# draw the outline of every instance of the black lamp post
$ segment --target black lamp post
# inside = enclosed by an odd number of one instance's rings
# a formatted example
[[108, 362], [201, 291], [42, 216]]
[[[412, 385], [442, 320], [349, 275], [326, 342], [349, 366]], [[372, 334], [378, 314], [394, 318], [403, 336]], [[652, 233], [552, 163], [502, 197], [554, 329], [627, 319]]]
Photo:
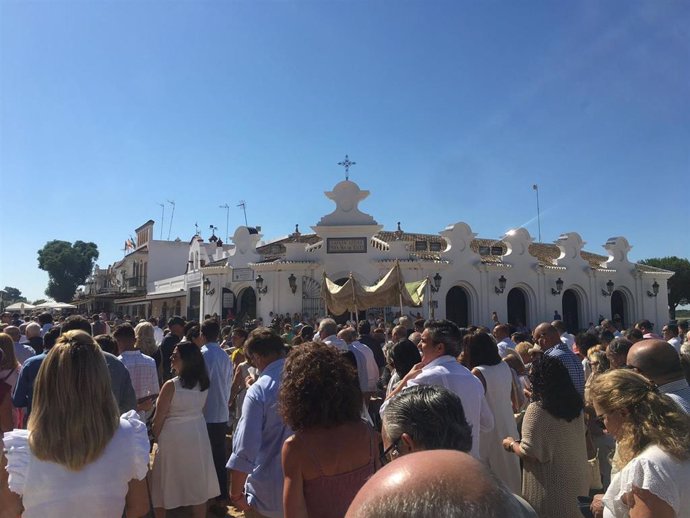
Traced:
[[507, 283], [507, 280], [502, 274], [498, 280], [499, 285], [495, 287], [495, 293], [500, 294], [504, 293], [505, 288]]
[[655, 280], [653, 284], [652, 285], [652, 291], [647, 291], [648, 296], [651, 297], [657, 297], [658, 295], [659, 290], [660, 286], [656, 280]]
[[297, 280], [294, 274], [293, 275], [292, 272], [288, 278], [289, 286], [291, 290], [293, 295], [296, 293], [297, 287]]
[[602, 289], [602, 295], [605, 296], [611, 296], [613, 292], [615, 284], [610, 278], [606, 284], [606, 290]]
[[268, 286], [264, 286], [264, 279], [260, 276], [262, 275], [258, 275], [255, 281], [257, 292], [261, 294], [266, 294], [268, 290]]
[[556, 289], [552, 288], [551, 290], [553, 295], [557, 295], [561, 294], [563, 288], [564, 282], [560, 277], [556, 280], [555, 285], [556, 283]]
[[438, 272], [437, 272], [432, 279], [433, 283], [430, 287], [433, 292], [438, 292], [440, 289], [442, 278]]

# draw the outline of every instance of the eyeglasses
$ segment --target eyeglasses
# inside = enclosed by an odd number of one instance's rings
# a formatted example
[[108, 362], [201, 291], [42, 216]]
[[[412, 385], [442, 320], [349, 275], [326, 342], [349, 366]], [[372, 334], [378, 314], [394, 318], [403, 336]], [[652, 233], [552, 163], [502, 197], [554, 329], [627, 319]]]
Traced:
[[397, 457], [400, 453], [398, 448], [401, 437], [399, 437], [393, 441], [389, 447], [384, 450], [380, 458], [382, 464], [387, 464], [388, 460], [389, 453], [392, 461], [394, 457]]

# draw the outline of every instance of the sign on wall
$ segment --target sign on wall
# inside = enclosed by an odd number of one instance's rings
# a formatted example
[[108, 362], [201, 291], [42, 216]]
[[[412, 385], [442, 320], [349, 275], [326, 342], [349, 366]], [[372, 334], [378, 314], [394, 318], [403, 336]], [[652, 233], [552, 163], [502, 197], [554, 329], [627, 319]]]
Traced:
[[367, 253], [367, 238], [363, 237], [357, 238], [327, 238], [327, 253]]
[[236, 268], [232, 270], [232, 281], [235, 282], [246, 281], [250, 281], [254, 280], [254, 273], [253, 269], [249, 268]]

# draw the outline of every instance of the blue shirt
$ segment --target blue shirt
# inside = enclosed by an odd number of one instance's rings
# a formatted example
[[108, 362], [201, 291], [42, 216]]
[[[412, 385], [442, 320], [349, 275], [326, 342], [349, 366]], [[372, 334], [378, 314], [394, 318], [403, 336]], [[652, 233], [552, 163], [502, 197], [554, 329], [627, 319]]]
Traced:
[[230, 359], [226, 352], [222, 350], [218, 344], [214, 342], [209, 342], [201, 348], [210, 382], [209, 391], [204, 410], [204, 415], [206, 423], [227, 423], [229, 419], [229, 409], [228, 407], [233, 375], [233, 367]]
[[268, 365], [254, 384], [248, 389], [242, 409], [242, 414], [233, 437], [233, 451], [226, 468], [248, 473], [245, 489], [248, 503], [257, 509], [259, 513], [270, 518], [282, 518], [283, 514], [282, 498], [283, 490], [283, 475], [281, 461], [282, 444], [293, 433], [278, 414], [277, 401], [285, 359], [281, 358]]
[[559, 344], [549, 349], [544, 354], [553, 357], [558, 358], [568, 371], [573, 384], [580, 394], [584, 396], [585, 381], [583, 365], [577, 356], [570, 350], [567, 344], [563, 342], [559, 342]]
[[41, 365], [46, 356], [46, 352], [35, 356], [29, 358], [23, 365], [20, 372], [12, 394], [12, 403], [17, 408], [27, 408], [27, 418], [31, 411], [34, 383]]
[[[103, 352], [111, 379], [111, 388], [116, 400], [121, 414], [136, 408], [136, 398], [129, 373], [123, 363], [110, 353]], [[41, 365], [48, 353], [43, 353], [27, 359], [21, 370], [12, 395], [12, 404], [18, 408], [27, 407], [26, 420], [31, 412], [34, 384]]]
[[24, 343], [14, 343], [14, 348], [15, 356], [18, 362], [22, 365], [30, 358], [36, 355], [35, 349]]

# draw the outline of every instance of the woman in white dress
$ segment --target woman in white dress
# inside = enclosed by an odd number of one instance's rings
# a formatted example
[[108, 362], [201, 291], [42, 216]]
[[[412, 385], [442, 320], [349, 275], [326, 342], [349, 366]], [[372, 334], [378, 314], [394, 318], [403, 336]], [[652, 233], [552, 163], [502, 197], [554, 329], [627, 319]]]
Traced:
[[209, 439], [203, 412], [203, 408], [208, 394], [209, 380], [200, 348], [190, 342], [181, 342], [175, 348], [171, 356], [171, 366], [178, 375], [164, 384], [159, 395], [153, 422], [153, 432], [157, 440], [157, 450], [154, 457], [152, 473], [152, 500], [156, 518], [165, 518], [166, 510], [191, 505], [194, 518], [206, 517], [206, 501], [219, 495], [220, 491], [213, 461]]
[[[591, 383], [590, 392], [597, 417], [616, 440], [617, 450], [612, 463], [619, 471], [614, 475], [603, 499], [603, 518], [690, 518], [690, 419], [673, 400], [658, 392], [657, 387], [642, 376], [630, 370], [618, 369], [600, 375]], [[598, 516], [599, 509], [595, 502], [593, 509]]]
[[482, 432], [480, 438], [480, 457], [514, 494], [521, 494], [521, 471], [518, 457], [507, 452], [501, 447], [503, 439], [508, 436], [519, 438], [517, 427], [512, 405], [513, 378], [511, 370], [507, 363], [502, 361], [495, 341], [489, 334], [479, 331], [465, 336], [463, 342], [463, 361], [484, 385], [486, 400], [494, 416], [495, 425], [493, 429], [487, 432]]
[[43, 361], [35, 382], [32, 407], [27, 430], [15, 430], [5, 433], [6, 465], [0, 476], [0, 516], [31, 518], [37, 517], [66, 518], [82, 517], [121, 518], [125, 509], [127, 518], [144, 516], [149, 509], [146, 484], [149, 456], [149, 443], [145, 425], [137, 419], [135, 411], [131, 411], [121, 417], [111, 389], [110, 375], [102, 352], [91, 336], [82, 331], [68, 331], [62, 335]]

